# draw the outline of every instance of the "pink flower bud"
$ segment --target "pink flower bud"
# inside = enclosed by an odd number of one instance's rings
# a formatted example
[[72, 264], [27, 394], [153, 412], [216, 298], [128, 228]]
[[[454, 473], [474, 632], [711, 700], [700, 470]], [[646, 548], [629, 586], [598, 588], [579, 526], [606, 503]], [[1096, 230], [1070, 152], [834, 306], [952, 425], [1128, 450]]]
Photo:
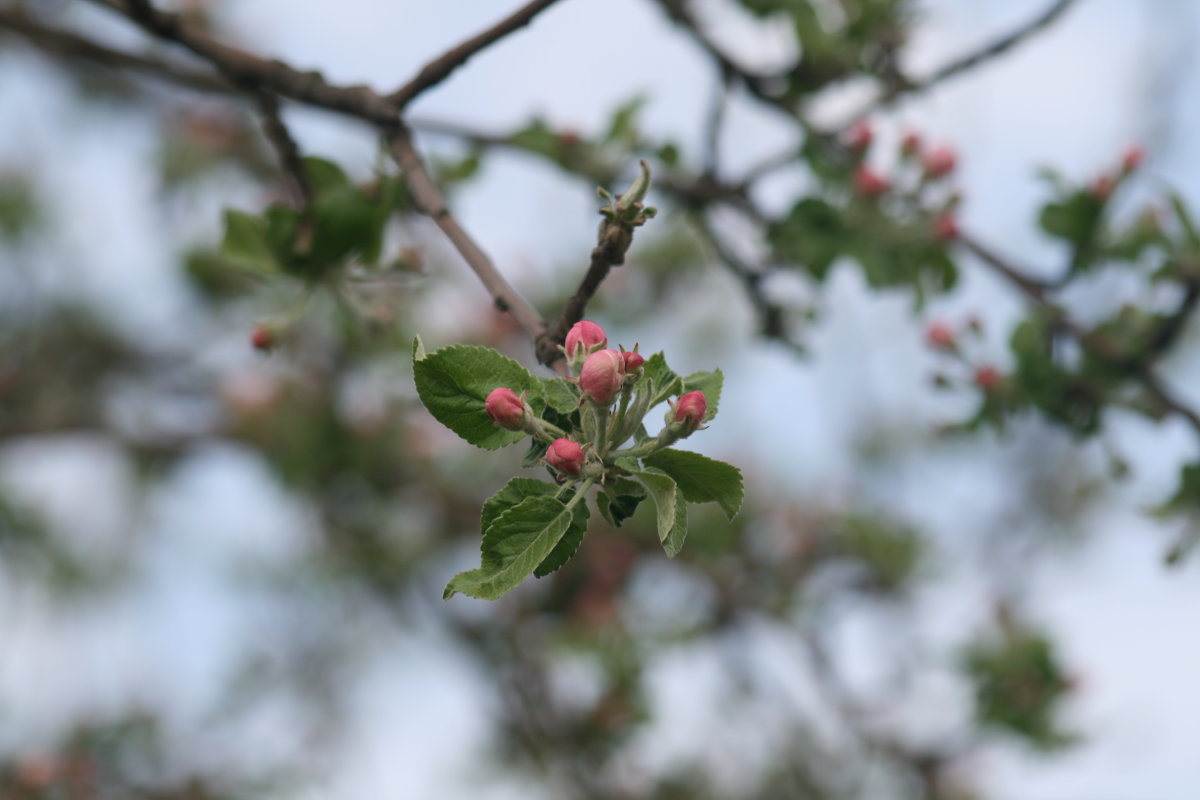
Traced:
[[978, 387], [986, 392], [992, 392], [999, 388], [1001, 381], [1001, 376], [998, 370], [994, 366], [988, 365], [984, 365], [977, 368], [974, 377], [975, 382]]
[[641, 369], [646, 359], [637, 352], [628, 351], [622, 353], [623, 363], [623, 369], [624, 373], [629, 374]]
[[525, 404], [521, 398], [509, 388], [498, 387], [489, 394], [485, 401], [485, 410], [489, 418], [498, 426], [510, 430], [520, 430], [526, 414]]
[[1124, 172], [1129, 173], [1138, 169], [1142, 164], [1145, 157], [1145, 153], [1142, 147], [1135, 145], [1127, 150], [1123, 157], [1122, 164]]
[[901, 140], [900, 149], [902, 156], [910, 158], [919, 155], [921, 148], [921, 139], [918, 133], [914, 131], [907, 131]]
[[864, 165], [859, 167], [855, 172], [853, 178], [854, 187], [857, 193], [866, 198], [876, 198], [888, 191], [890, 185], [888, 180]]
[[546, 452], [545, 460], [552, 467], [568, 475], [578, 476], [581, 472], [585, 457], [582, 447], [577, 443], [569, 439], [563, 438], [558, 438], [550, 444]]
[[596, 349], [605, 347], [607, 343], [606, 334], [600, 326], [590, 321], [581, 320], [570, 329], [565, 338], [565, 349], [568, 357], [576, 356], [580, 347], [585, 355]]
[[1098, 201], [1103, 202], [1107, 200], [1112, 194], [1115, 188], [1115, 180], [1110, 176], [1106, 174], [1096, 178], [1089, 190], [1092, 196]]
[[932, 224], [933, 232], [935, 236], [939, 241], [946, 242], [953, 241], [958, 237], [959, 231], [955, 217], [950, 212], [945, 212], [935, 217]]
[[926, 176], [931, 179], [939, 179], [953, 172], [957, 165], [957, 157], [955, 152], [950, 146], [939, 146], [931, 151], [925, 156], [923, 165]]
[[844, 141], [846, 148], [853, 153], [859, 155], [865, 154], [872, 142], [874, 134], [871, 125], [865, 121], [860, 121], [852, 126], [845, 134]]
[[606, 349], [597, 351], [588, 356], [580, 373], [579, 384], [584, 393], [597, 404], [605, 405], [611, 402], [622, 385], [624, 360], [620, 352]]
[[278, 338], [274, 329], [268, 325], [258, 324], [251, 330], [250, 341], [253, 347], [261, 352], [269, 352], [277, 346], [278, 342]]
[[926, 341], [929, 346], [937, 349], [946, 350], [951, 350], [956, 346], [955, 337], [953, 333], [949, 327], [943, 323], [935, 322], [929, 326], [926, 332]]
[[673, 406], [675, 422], [680, 423], [693, 430], [700, 426], [707, 409], [706, 399], [702, 391], [697, 390], [681, 395]]

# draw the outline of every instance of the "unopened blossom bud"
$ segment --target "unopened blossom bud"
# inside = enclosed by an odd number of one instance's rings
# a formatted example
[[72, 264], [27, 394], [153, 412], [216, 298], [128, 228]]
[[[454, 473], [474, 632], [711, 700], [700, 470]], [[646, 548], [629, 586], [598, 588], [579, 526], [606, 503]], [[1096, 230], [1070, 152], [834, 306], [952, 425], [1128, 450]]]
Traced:
[[984, 365], [977, 368], [975, 372], [974, 379], [977, 386], [986, 392], [992, 392], [999, 388], [1001, 381], [1001, 376], [998, 370], [994, 366], [988, 365]]
[[918, 133], [914, 131], [907, 131], [904, 135], [901, 141], [900, 148], [901, 155], [906, 158], [911, 158], [916, 156], [920, 153], [921, 147], [921, 139]]
[[860, 121], [851, 127], [846, 133], [844, 140], [846, 148], [851, 152], [858, 155], [864, 155], [872, 143], [874, 135], [871, 125], [865, 121]]
[[706, 399], [702, 391], [697, 390], [683, 394], [672, 407], [673, 422], [682, 424], [689, 432], [698, 428], [707, 410]]
[[931, 347], [942, 350], [950, 350], [954, 349], [956, 345], [955, 336], [949, 327], [943, 323], [935, 322], [929, 326], [926, 332], [926, 342]]
[[855, 190], [859, 195], [868, 198], [875, 198], [887, 192], [890, 187], [888, 180], [873, 170], [863, 165], [856, 170], [853, 177], [853, 182]]
[[644, 357], [638, 353], [633, 351], [622, 352], [623, 364], [623, 370], [626, 374], [630, 374], [642, 369], [645, 361]]
[[624, 377], [624, 360], [620, 352], [606, 349], [597, 351], [588, 356], [583, 365], [579, 379], [580, 388], [595, 404], [606, 405], [611, 402], [620, 388]]
[[932, 224], [933, 233], [938, 240], [942, 242], [949, 242], [954, 240], [958, 237], [959, 233], [957, 222], [953, 214], [947, 212], [943, 212], [935, 217]]
[[585, 459], [585, 455], [582, 448], [578, 443], [566, 438], [558, 438], [551, 443], [546, 452], [545, 460], [552, 467], [567, 475], [576, 476], [580, 474]]
[[569, 359], [581, 357], [595, 350], [603, 348], [607, 345], [607, 338], [603, 329], [596, 323], [586, 320], [582, 320], [574, 324], [565, 337], [564, 348]]
[[1122, 161], [1122, 166], [1125, 173], [1133, 172], [1141, 166], [1145, 157], [1145, 153], [1142, 147], [1135, 145], [1125, 151]]
[[1115, 188], [1115, 181], [1111, 176], [1104, 174], [1095, 179], [1089, 190], [1091, 195], [1098, 201], [1103, 202], [1107, 200], [1112, 194]]
[[262, 352], [269, 352], [275, 348], [278, 344], [278, 338], [276, 330], [271, 326], [264, 324], [258, 324], [252, 330], [250, 336], [250, 341], [253, 347]]
[[957, 165], [957, 154], [950, 146], [939, 146], [927, 153], [924, 159], [923, 165], [926, 176], [931, 179], [939, 179], [953, 172]]
[[485, 401], [485, 410], [489, 418], [498, 426], [510, 430], [521, 430], [526, 418], [527, 410], [524, 401], [511, 389], [504, 387], [498, 387], [489, 394]]

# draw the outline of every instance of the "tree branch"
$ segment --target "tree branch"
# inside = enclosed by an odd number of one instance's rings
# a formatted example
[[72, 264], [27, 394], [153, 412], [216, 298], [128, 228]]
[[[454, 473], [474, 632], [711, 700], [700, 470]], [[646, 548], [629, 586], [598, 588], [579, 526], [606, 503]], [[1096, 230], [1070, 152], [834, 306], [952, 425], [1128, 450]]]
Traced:
[[507, 18], [488, 29], [462, 43], [425, 65], [413, 79], [386, 97], [398, 110], [402, 110], [421, 93], [437, 85], [481, 50], [528, 24], [540, 13], [559, 0], [533, 0]]
[[232, 93], [236, 88], [222, 77], [206, 70], [197, 70], [159, 58], [134, 54], [105, 46], [79, 35], [42, 24], [18, 9], [0, 9], [0, 30], [7, 30], [22, 37], [28, 43], [48, 54], [159, 78], [181, 86], [207, 92]]
[[[511, 314], [535, 343], [540, 342], [546, 332], [546, 324], [536, 310], [509, 284], [490, 259], [449, 212], [440, 193], [412, 144], [408, 130], [397, 125], [388, 134], [388, 144], [394, 159], [400, 166], [418, 207], [437, 224], [490, 293], [497, 308]], [[547, 366], [553, 366], [562, 374], [566, 374], [565, 363], [560, 360], [555, 363], [543, 360]]]
[[1033, 19], [981, 47], [948, 62], [922, 79], [909, 78], [901, 73], [897, 73], [889, 88], [881, 95], [854, 114], [839, 127], [838, 131], [844, 130], [864, 118], [895, 103], [901, 98], [921, 94], [944, 82], [969, 71], [1005, 53], [1048, 27], [1072, 7], [1079, 0], [1056, 0], [1047, 9]]
[[187, 25], [179, 15], [158, 11], [145, 0], [88, 0], [93, 3], [121, 14], [156, 37], [177, 43], [212, 64], [237, 85], [257, 87], [311, 105], [343, 113], [381, 125], [392, 125], [398, 118], [397, 108], [393, 103], [366, 86], [339, 86], [329, 83], [318, 71], [302, 72], [281, 61], [266, 59], [223, 43]]
[[304, 167], [299, 147], [282, 118], [278, 98], [269, 92], [258, 90], [253, 93], [262, 113], [264, 132], [276, 151], [285, 174], [289, 177], [298, 206], [303, 209], [308, 209], [313, 199], [313, 189], [307, 172]]
[[[1021, 292], [1037, 307], [1048, 314], [1058, 328], [1071, 336], [1088, 352], [1113, 367], [1124, 372], [1141, 384], [1151, 398], [1164, 409], [1183, 418], [1196, 432], [1200, 434], [1200, 413], [1173, 396], [1153, 370], [1149, 359], [1135, 357], [1102, 332], [1087, 329], [1073, 320], [1049, 298], [1043, 285], [970, 236], [960, 234], [959, 243]], [[1190, 308], [1195, 301], [1188, 305], [1186, 295], [1184, 308]]]

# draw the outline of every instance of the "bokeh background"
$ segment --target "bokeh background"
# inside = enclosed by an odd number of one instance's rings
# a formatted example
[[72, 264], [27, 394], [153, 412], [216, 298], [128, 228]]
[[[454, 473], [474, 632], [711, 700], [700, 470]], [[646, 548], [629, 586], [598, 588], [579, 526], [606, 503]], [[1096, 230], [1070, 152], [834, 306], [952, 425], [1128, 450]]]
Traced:
[[[1148, 513], [1171, 495], [1198, 442], [1182, 423], [1107, 410], [1102, 435], [1078, 438], [1028, 413], [968, 432], [948, 430], [980, 407], [965, 364], [1012, 368], [1006, 340], [1025, 309], [1019, 296], [966, 258], [956, 288], [918, 304], [911, 292], [870, 288], [852, 264], [837, 264], [823, 286], [782, 275], [766, 288], [793, 316], [805, 353], [760, 338], [743, 290], [666, 197], [588, 313], [619, 343], [667, 353], [676, 371], [725, 370], [720, 418], [686, 446], [741, 466], [749, 500], [735, 523], [701, 512], [680, 558], [661, 555], [646, 510], [619, 531], [594, 518], [581, 554], [561, 571], [494, 603], [440, 595], [447, 578], [478, 563], [478, 506], [520, 468], [520, 452], [480, 452], [437, 425], [415, 398], [408, 344], [488, 343], [532, 366], [531, 348], [427, 221], [402, 215], [387, 232], [393, 270], [313, 293], [282, 280], [249, 280], [220, 266], [223, 208], [257, 212], [281, 194], [273, 159], [249, 111], [228, 100], [53, 58], [0, 35], [0, 793], [5, 797], [933, 798], [1186, 800], [1200, 783], [1196, 563], [1163, 564], [1184, 523]], [[874, 117], [880, 170], [906, 129], [959, 151], [960, 224], [1049, 274], [1064, 254], [1034, 223], [1048, 192], [1040, 166], [1087, 183], [1140, 142], [1148, 157], [1119, 200], [1129, 210], [1168, 189], [1199, 205], [1200, 5], [1186, 0], [1082, 0], [1050, 28], [978, 70]], [[500, 136], [542, 119], [551, 130], [599, 140], [622, 105], [641, 95], [637, 136], [676, 145], [683, 166], [700, 162], [718, 71], [653, 1], [566, 0], [481, 55], [411, 108], [419, 145], [450, 175], [472, 152], [457, 131]], [[344, 82], [397, 87], [429, 59], [517, 7], [497, 0], [413, 3], [244, 0], [206, 6], [222, 38]], [[596, 233], [595, 183], [520, 149], [493, 147], [452, 186], [451, 206], [518, 288], [550, 315], [578, 282]], [[1043, 0], [918, 2], [903, 62], [919, 74], [1039, 14]], [[716, 39], [746, 65], [769, 71], [797, 57], [790, 27], [715, 0], [695, 5]], [[337, 116], [287, 106], [285, 116], [303, 148], [369, 182], [381, 163], [375, 134]], [[795, 143], [795, 128], [736, 91], [728, 106], [717, 162], [728, 177]], [[142, 46], [134, 28], [88, 3], [31, 3], [50, 20], [119, 46]], [[1070, 297], [1085, 322], [1148, 296], [1144, 283], [1124, 273], [1099, 277]], [[1162, 370], [1182, 398], [1200, 404], [1200, 370], [1194, 325]], [[853, 80], [812, 104], [814, 119], [836, 126], [870, 94]], [[783, 214], [809, 177], [786, 169], [755, 188], [762, 207]], [[963, 331], [973, 316], [981, 332], [963, 336], [965, 365], [926, 345], [931, 321]], [[248, 345], [249, 330], [265, 321], [289, 326], [283, 345], [267, 356]]]

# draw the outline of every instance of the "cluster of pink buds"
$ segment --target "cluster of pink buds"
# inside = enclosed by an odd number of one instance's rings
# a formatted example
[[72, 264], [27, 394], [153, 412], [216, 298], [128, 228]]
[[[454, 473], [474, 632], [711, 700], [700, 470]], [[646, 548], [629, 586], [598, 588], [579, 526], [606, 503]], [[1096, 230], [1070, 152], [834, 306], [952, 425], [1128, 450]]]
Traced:
[[643, 419], [655, 394], [654, 378], [646, 375], [646, 358], [634, 349], [610, 349], [605, 331], [594, 322], [583, 320], [576, 323], [565, 336], [563, 350], [579, 397], [578, 430], [563, 430], [539, 417], [524, 394], [519, 395], [509, 387], [497, 387], [486, 396], [484, 407], [487, 416], [496, 426], [513, 431], [525, 431], [547, 445], [544, 460], [560, 477], [569, 478], [598, 474], [606, 468], [605, 457], [610, 453], [651, 453], [687, 436], [701, 428], [708, 410], [708, 401], [701, 390], [684, 391], [670, 406], [662, 433], [647, 444], [646, 438], [629, 450], [616, 450], [642, 427]]
[[1100, 203], [1106, 202], [1112, 195], [1121, 181], [1141, 167], [1145, 158], [1145, 151], [1139, 146], [1135, 145], [1128, 148], [1122, 156], [1120, 168], [1115, 174], [1104, 173], [1096, 177], [1092, 182], [1088, 190], [1092, 197]]
[[941, 145], [930, 150], [923, 155], [922, 162], [925, 176], [931, 180], [938, 180], [951, 174], [957, 168], [957, 155], [954, 149], [946, 145]]
[[[996, 393], [1002, 388], [1004, 377], [998, 368], [986, 362], [973, 360], [967, 353], [972, 348], [961, 346], [967, 343], [966, 332], [978, 337], [983, 333], [983, 322], [976, 316], [970, 316], [967, 321], [965, 329], [957, 333], [944, 321], [934, 321], [925, 330], [925, 342], [931, 348], [953, 356], [970, 371], [970, 380], [978, 388], [988, 394]], [[944, 375], [939, 375], [937, 379], [939, 385], [950, 385], [950, 379]]]

